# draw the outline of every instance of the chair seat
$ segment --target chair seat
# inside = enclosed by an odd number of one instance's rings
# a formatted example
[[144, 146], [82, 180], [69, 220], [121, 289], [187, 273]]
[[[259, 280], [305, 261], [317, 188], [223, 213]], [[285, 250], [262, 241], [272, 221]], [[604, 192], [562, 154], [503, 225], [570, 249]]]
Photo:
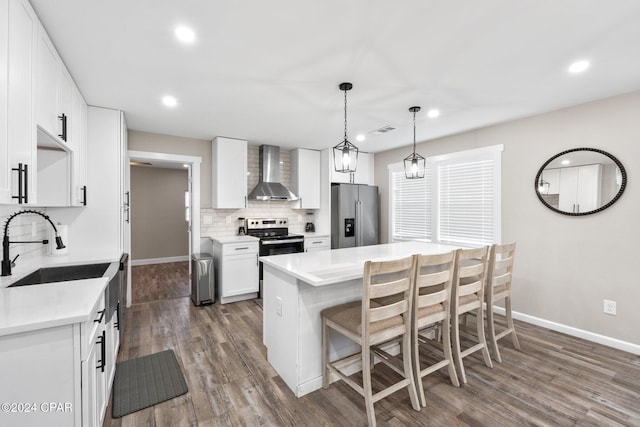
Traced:
[[[362, 335], [362, 308], [361, 301], [354, 301], [352, 302], [343, 304], [325, 309], [321, 312], [321, 316], [356, 335]], [[381, 331], [396, 327], [404, 327], [404, 322], [402, 316], [398, 315], [376, 322], [371, 323], [370, 333], [373, 335]], [[371, 307], [381, 307], [375, 301], [371, 301]]]
[[[416, 328], [421, 329], [432, 324], [435, 322], [444, 319], [445, 316], [449, 316], [447, 312], [442, 304], [437, 304], [431, 306], [425, 307], [418, 309], [416, 321]], [[436, 315], [441, 314], [441, 317]]]

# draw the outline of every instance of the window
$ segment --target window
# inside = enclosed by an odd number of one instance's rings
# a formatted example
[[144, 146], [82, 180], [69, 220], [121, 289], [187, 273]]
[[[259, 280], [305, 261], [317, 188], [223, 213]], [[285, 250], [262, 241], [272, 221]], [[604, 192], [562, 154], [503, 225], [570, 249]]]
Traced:
[[390, 195], [390, 241], [419, 240], [473, 246], [500, 242], [500, 203], [501, 157], [502, 145], [500, 145], [428, 158], [425, 179], [412, 180], [405, 179], [402, 163], [389, 165]]

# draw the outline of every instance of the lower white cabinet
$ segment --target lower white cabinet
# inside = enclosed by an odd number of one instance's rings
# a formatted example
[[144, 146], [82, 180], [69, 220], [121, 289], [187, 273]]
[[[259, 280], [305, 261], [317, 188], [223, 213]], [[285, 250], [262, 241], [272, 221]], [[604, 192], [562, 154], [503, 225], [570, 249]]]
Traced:
[[309, 252], [322, 250], [326, 250], [330, 249], [330, 236], [326, 236], [310, 237], [305, 237], [304, 246], [304, 251]]
[[220, 303], [228, 303], [257, 297], [259, 290], [259, 252], [258, 241], [228, 241], [224, 239], [213, 239], [214, 263], [216, 282]]
[[107, 326], [105, 322], [104, 293], [93, 310], [91, 319], [85, 322], [42, 329], [26, 332], [0, 336], [0, 377], [2, 381], [0, 388], [0, 401], [4, 404], [0, 424], [10, 426], [90, 427], [101, 426], [103, 422], [112, 379], [107, 376], [108, 366], [115, 365], [115, 354], [107, 348]]

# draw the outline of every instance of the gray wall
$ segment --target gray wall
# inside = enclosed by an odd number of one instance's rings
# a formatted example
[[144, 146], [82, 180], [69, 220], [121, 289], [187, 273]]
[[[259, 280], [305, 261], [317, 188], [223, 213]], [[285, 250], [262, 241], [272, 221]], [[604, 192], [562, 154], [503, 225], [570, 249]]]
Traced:
[[188, 174], [186, 170], [168, 169], [139, 166], [131, 166], [131, 239], [132, 251], [131, 256], [133, 260], [184, 256], [188, 256], [188, 241], [187, 224], [184, 219], [184, 193], [188, 188]]
[[[518, 246], [514, 274], [514, 310], [529, 315], [640, 345], [640, 311], [636, 308], [640, 297], [640, 286], [636, 266], [638, 259], [637, 243], [640, 239], [640, 201], [635, 172], [640, 169], [640, 92], [632, 93], [419, 144], [416, 150], [425, 157], [498, 144], [504, 144], [502, 160], [502, 242], [517, 241]], [[605, 150], [617, 157], [625, 167], [628, 177], [627, 190], [611, 208], [597, 214], [580, 217], [571, 217], [552, 212], [540, 203], [534, 191], [534, 180], [539, 167], [551, 156], [564, 150], [578, 147], [591, 147]], [[412, 150], [408, 147], [375, 154], [375, 177], [381, 196], [381, 237], [385, 242], [388, 237], [388, 164], [401, 161]], [[617, 301], [617, 316], [603, 314], [603, 298]]]
[[202, 161], [201, 166], [201, 178], [200, 183], [201, 187], [201, 208], [211, 208], [211, 140], [194, 139], [175, 136], [144, 132], [133, 130], [128, 130], [128, 150], [164, 153], [201, 157]]

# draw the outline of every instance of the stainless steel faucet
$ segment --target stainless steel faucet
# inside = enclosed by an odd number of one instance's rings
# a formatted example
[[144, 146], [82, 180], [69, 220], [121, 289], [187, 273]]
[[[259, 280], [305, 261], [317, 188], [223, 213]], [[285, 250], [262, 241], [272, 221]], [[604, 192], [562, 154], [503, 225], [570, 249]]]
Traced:
[[18, 258], [19, 254], [12, 260], [10, 259], [9, 248], [11, 243], [38, 243], [47, 244], [49, 243], [48, 239], [32, 241], [10, 241], [8, 229], [9, 223], [17, 216], [23, 214], [36, 214], [41, 216], [49, 222], [55, 231], [56, 249], [59, 250], [65, 248], [65, 247], [56, 227], [49, 217], [43, 213], [35, 210], [25, 210], [14, 213], [10, 216], [5, 223], [4, 227], [3, 244], [3, 256], [1, 268], [1, 276], [7, 276], [11, 275], [11, 270], [14, 265], [15, 267], [15, 260]]

